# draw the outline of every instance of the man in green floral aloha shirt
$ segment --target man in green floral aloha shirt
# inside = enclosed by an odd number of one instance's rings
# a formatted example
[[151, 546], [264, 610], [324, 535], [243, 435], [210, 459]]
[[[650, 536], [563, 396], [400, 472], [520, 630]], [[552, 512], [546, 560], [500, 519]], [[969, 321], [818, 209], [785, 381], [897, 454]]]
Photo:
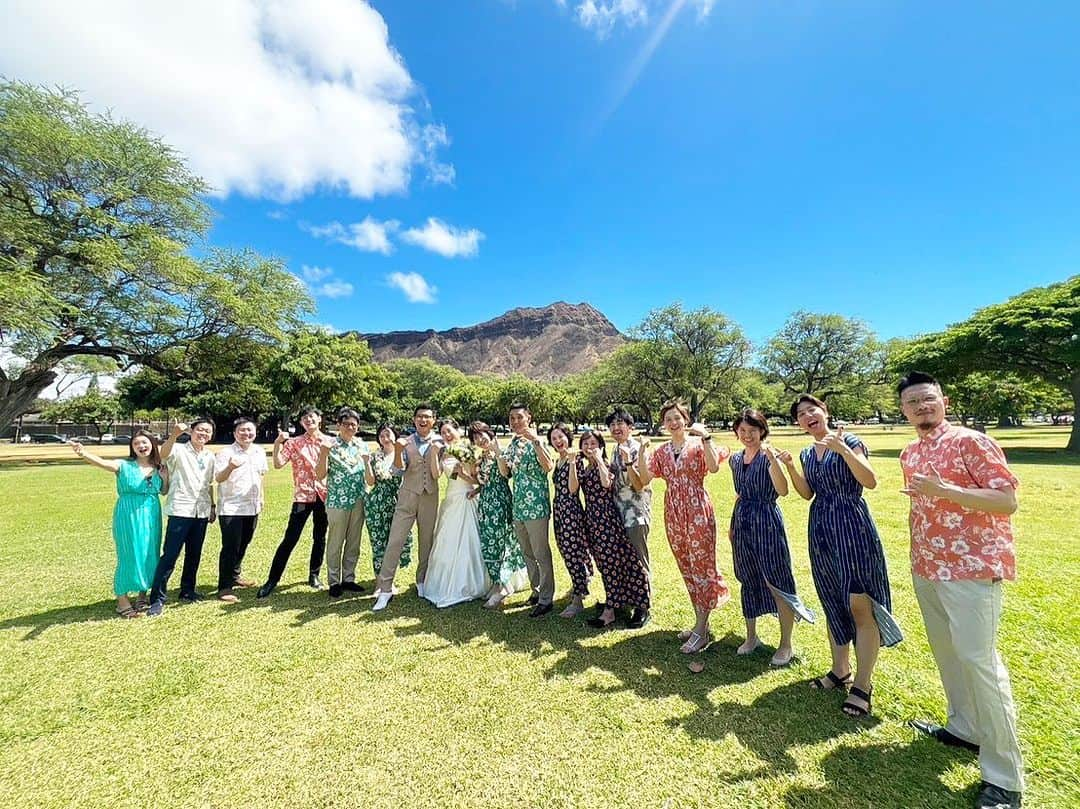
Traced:
[[549, 524], [551, 511], [548, 475], [553, 467], [553, 462], [542, 447], [539, 437], [533, 428], [531, 413], [524, 404], [514, 403], [509, 409], [509, 424], [514, 435], [507, 448], [498, 456], [501, 472], [511, 475], [513, 484], [513, 511], [514, 529], [523, 553], [533, 593], [528, 601], [535, 606], [529, 616], [536, 618], [551, 612], [554, 593], [554, 575], [549, 537]]

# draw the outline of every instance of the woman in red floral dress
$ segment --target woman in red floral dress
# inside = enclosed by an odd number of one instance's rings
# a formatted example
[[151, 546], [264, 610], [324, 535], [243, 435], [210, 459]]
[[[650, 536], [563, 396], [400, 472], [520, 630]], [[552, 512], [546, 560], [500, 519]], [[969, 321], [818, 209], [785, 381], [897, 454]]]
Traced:
[[711, 500], [704, 487], [704, 476], [718, 471], [721, 462], [731, 454], [727, 447], [714, 447], [709, 433], [703, 424], [691, 424], [688, 410], [680, 402], [667, 402], [661, 410], [661, 420], [672, 439], [647, 457], [644, 451], [638, 455], [638, 472], [644, 484], [656, 476], [666, 480], [665, 507], [665, 525], [667, 537], [695, 610], [695, 627], [679, 634], [684, 642], [679, 651], [690, 654], [702, 651], [710, 642], [709, 619], [711, 611], [729, 600], [730, 592], [716, 565], [716, 523]]

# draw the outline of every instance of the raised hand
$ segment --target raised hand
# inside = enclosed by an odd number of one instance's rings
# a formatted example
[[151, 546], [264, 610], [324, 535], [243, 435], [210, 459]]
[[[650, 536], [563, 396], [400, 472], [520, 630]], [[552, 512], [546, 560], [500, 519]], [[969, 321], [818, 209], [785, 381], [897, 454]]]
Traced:
[[703, 437], [709, 434], [707, 427], [703, 423], [695, 422], [685, 429], [688, 435], [699, 437]]
[[274, 443], [283, 443], [291, 437], [289, 432], [285, 429], [279, 428], [277, 437]]
[[631, 463], [631, 456], [630, 449], [622, 445], [618, 445], [618, 451], [621, 459], [624, 464], [628, 464]]
[[184, 422], [177, 422], [172, 427], [170, 435], [174, 440], [184, 433], [188, 432], [189, 428], [189, 424]]
[[721, 445], [716, 447], [717, 457], [718, 463], [723, 463], [731, 454], [730, 448], [725, 445]]
[[406, 436], [401, 436], [395, 440], [395, 445], [403, 449], [407, 447], [410, 439]]
[[70, 444], [74, 452], [78, 457], [82, 457], [84, 452], [84, 447], [80, 442], [76, 441], [71, 441]]
[[900, 489], [902, 493], [912, 496], [916, 494], [929, 497], [942, 497], [948, 492], [949, 488], [933, 465], [930, 465], [930, 474], [923, 474], [919, 473], [913, 474], [906, 487]]
[[844, 439], [844, 429], [842, 426], [837, 428], [836, 432], [827, 434], [820, 440], [815, 442], [815, 446], [821, 446], [837, 453], [841, 453], [849, 448]]
[[230, 457], [228, 465], [231, 470], [234, 470], [247, 463], [247, 456], [239, 456], [234, 454]]
[[520, 435], [524, 438], [529, 441], [535, 441], [539, 440], [539, 436], [535, 429], [531, 425], [530, 427], [525, 428]]
[[786, 466], [790, 466], [794, 464], [794, 459], [791, 453], [786, 450], [774, 450], [774, 456], [782, 463]]

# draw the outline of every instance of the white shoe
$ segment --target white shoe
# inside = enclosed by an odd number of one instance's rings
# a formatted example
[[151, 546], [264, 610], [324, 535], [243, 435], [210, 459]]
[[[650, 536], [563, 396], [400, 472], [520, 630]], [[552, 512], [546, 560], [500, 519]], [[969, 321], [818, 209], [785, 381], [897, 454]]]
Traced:
[[748, 645], [749, 642], [745, 642], [736, 649], [736, 654], [741, 656], [750, 654], [757, 650], [762, 644], [760, 638], [756, 638], [752, 644]]
[[382, 592], [380, 591], [372, 608], [373, 611], [382, 611], [387, 607], [393, 597], [393, 592]]
[[794, 657], [794, 652], [793, 650], [785, 655], [778, 651], [773, 655], [770, 661], [770, 665], [776, 667], [784, 667], [789, 665], [792, 661]]

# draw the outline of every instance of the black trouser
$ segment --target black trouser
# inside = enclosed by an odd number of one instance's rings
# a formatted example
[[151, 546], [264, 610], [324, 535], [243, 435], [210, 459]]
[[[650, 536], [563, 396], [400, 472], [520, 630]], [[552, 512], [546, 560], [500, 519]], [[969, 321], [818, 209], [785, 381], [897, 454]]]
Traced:
[[243, 558], [256, 530], [258, 515], [222, 515], [218, 518], [221, 530], [222, 544], [219, 560], [218, 591], [231, 589], [240, 577]]
[[181, 596], [193, 594], [196, 588], [196, 579], [208, 522], [208, 518], [169, 516], [165, 533], [162, 554], [157, 565], [150, 597], [151, 602], [164, 603], [166, 599], [168, 581], [173, 572], [181, 550], [186, 547], [180, 587]]
[[299, 540], [309, 515], [313, 515], [313, 544], [309, 564], [309, 575], [318, 575], [324, 557], [327, 532], [327, 519], [324, 501], [317, 499], [312, 503], [294, 502], [292, 508], [284, 536], [275, 553], [267, 580], [277, 585], [284, 572], [291, 554]]

